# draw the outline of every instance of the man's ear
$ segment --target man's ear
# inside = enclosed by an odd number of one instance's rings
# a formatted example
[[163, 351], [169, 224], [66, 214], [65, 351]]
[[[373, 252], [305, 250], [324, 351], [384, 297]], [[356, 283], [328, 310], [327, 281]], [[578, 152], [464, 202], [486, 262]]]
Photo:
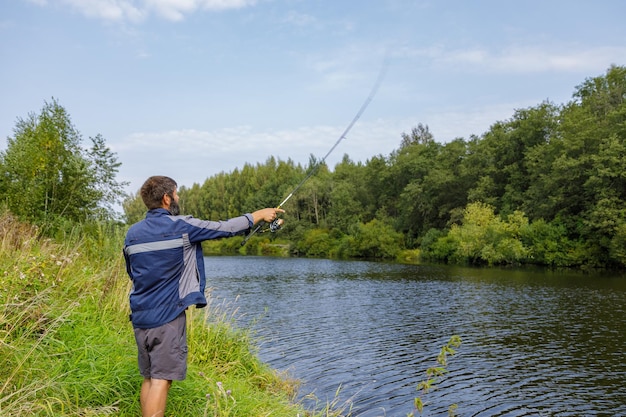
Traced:
[[171, 198], [168, 194], [164, 194], [164, 195], [162, 198], [162, 207], [168, 209], [171, 203]]

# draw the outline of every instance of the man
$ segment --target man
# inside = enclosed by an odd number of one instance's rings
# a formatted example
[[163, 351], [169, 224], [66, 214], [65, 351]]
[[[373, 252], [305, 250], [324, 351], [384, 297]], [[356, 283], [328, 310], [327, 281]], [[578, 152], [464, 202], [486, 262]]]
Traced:
[[206, 240], [233, 236], [247, 230], [260, 221], [271, 222], [275, 220], [278, 213], [285, 213], [282, 209], [266, 208], [224, 221], [204, 221], [188, 216], [181, 216], [176, 181], [164, 176], [154, 176], [147, 179], [140, 191], [141, 197], [148, 210], [146, 218], [130, 227], [126, 236], [124, 250], [127, 271], [134, 285], [130, 294], [131, 319], [137, 344], [139, 370], [144, 379], [141, 387], [140, 400], [143, 417], [164, 417], [167, 396], [173, 380], [185, 380], [187, 370], [186, 309], [190, 306], [204, 307], [207, 303], [204, 293], [206, 282], [201, 242]]

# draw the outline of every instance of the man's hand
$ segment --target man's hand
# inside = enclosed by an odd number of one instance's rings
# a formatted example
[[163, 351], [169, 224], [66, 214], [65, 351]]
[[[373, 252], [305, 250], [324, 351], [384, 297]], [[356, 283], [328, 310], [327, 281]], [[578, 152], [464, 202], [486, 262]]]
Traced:
[[279, 214], [285, 213], [284, 209], [276, 208], [267, 208], [259, 210], [252, 213], [254, 225], [261, 221], [266, 221], [264, 222], [270, 223], [276, 219]]

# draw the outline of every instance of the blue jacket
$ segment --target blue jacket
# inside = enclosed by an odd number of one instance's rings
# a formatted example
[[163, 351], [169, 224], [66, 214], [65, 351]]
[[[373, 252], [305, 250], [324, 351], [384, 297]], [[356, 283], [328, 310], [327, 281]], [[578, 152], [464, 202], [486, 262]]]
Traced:
[[201, 242], [210, 239], [233, 236], [252, 227], [253, 221], [251, 213], [225, 221], [204, 221], [188, 216], [173, 216], [167, 210], [160, 208], [148, 211], [145, 219], [131, 226], [126, 235], [124, 250], [127, 271], [132, 281], [133, 285], [130, 295], [131, 319], [134, 328], [154, 328], [170, 322], [191, 305], [203, 308], [207, 303], [204, 293], [206, 281]]

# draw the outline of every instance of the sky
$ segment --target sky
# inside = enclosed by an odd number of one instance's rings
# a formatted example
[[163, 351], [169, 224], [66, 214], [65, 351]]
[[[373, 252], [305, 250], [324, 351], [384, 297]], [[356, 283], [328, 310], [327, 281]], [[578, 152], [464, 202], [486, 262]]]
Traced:
[[[54, 99], [67, 110], [86, 147], [100, 133], [121, 164], [117, 180], [130, 182], [126, 191], [135, 194], [150, 175], [168, 175], [187, 188], [221, 172], [231, 172], [248, 164], [265, 163], [269, 157], [307, 165], [311, 156], [321, 159], [339, 141], [326, 161], [331, 169], [345, 156], [360, 163], [377, 156], [388, 156], [399, 147], [403, 133], [408, 133], [420, 123], [427, 126], [437, 142], [482, 135], [496, 122], [509, 120], [517, 110], [536, 106], [547, 100], [559, 105], [569, 102], [578, 85], [590, 78], [604, 75], [611, 65], [626, 66], [626, 1], [620, 0], [473, 0], [2, 0], [0, 7], [0, 150], [5, 149], [18, 121], [38, 112]], [[369, 97], [370, 103], [344, 139], [338, 140]], [[369, 96], [382, 70], [384, 76], [374, 96]]]

